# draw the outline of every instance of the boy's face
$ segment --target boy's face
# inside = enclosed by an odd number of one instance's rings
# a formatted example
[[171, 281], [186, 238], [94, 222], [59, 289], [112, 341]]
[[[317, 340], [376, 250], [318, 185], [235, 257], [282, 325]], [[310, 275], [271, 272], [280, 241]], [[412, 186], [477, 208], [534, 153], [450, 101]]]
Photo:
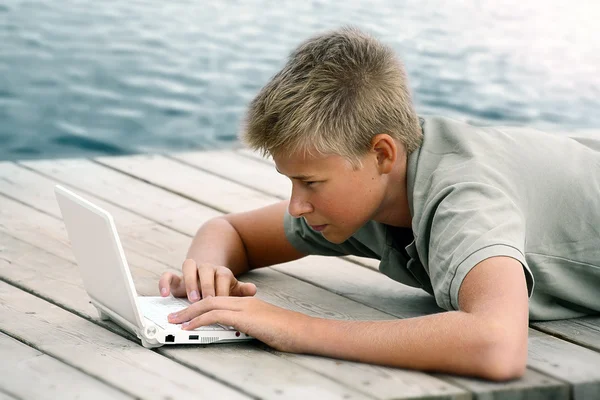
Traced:
[[313, 155], [302, 153], [273, 157], [278, 171], [292, 179], [292, 191], [289, 206], [289, 213], [296, 218], [303, 217], [311, 228], [322, 233], [327, 240], [334, 243], [341, 243], [347, 239], [366, 223], [377, 215], [385, 196], [386, 188], [384, 175], [378, 166], [376, 153], [370, 153], [362, 158], [362, 166], [357, 169], [344, 157], [336, 155]]

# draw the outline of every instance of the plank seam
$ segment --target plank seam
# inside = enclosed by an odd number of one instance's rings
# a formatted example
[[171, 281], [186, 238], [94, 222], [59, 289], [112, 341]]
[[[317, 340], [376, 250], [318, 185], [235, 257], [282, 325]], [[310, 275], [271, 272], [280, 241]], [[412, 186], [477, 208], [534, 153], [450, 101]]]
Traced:
[[272, 269], [276, 272], [290, 277], [311, 285], [327, 291], [331, 293], [339, 296], [356, 303], [378, 311], [390, 316], [396, 319], [400, 318], [386, 311], [380, 309], [376, 307], [348, 297], [344, 294], [336, 292], [331, 291], [326, 286], [315, 283], [300, 277], [295, 276], [292, 274], [276, 269], [278, 270]]
[[224, 175], [222, 175], [211, 170], [206, 169], [199, 166], [166, 154], [160, 154], [164, 157], [173, 161], [181, 164], [210, 174], [216, 176], [229, 182], [234, 183], [252, 190], [268, 196], [274, 197], [280, 200], [285, 200], [288, 198], [283, 196], [254, 187], [248, 184], [242, 182], [236, 181]]
[[239, 150], [241, 149], [237, 149], [233, 151], [235, 152], [235, 153], [240, 155], [248, 159], [249, 159], [268, 165], [272, 166], [274, 164], [268, 160], [261, 158], [252, 156], [242, 151]]
[[[37, 208], [29, 204], [23, 202], [4, 193], [0, 192], [0, 198], [4, 197], [16, 202], [26, 207], [30, 208], [34, 210], [42, 213], [52, 218], [62, 222], [63, 220], [59, 217], [45, 211]], [[139, 255], [144, 256], [158, 263], [163, 265], [167, 268], [172, 268], [171, 266], [166, 264], [163, 260], [156, 258], [153, 256], [134, 250], [128, 248], [127, 251]], [[51, 253], [44, 249], [38, 246], [34, 243], [22, 240], [10, 234], [8, 231], [3, 232], [15, 239], [33, 246], [39, 249], [54, 255], [65, 260], [70, 261], [61, 256], [54, 253]], [[189, 237], [191, 237], [189, 234], [181, 233]], [[149, 221], [154, 221], [149, 219]], [[167, 226], [165, 227], [171, 229]], [[123, 209], [127, 211], [127, 209]], [[141, 216], [145, 218], [147, 217]]]
[[119, 331], [109, 324], [104, 325], [104, 322], [98, 321], [67, 306], [63, 304], [58, 303], [52, 299], [46, 296], [26, 287], [18, 282], [0, 276], [0, 281], [10, 285], [29, 294], [49, 303], [88, 321], [94, 324], [129, 340], [136, 340], [133, 335], [126, 331]]
[[[600, 352], [600, 348], [578, 341], [576, 338], [570, 338], [559, 332], [553, 332], [552, 329], [531, 325], [536, 323], [534, 322], [529, 326], [533, 329], [556, 338], [579, 346], [595, 352]], [[575, 320], [571, 320], [570, 322], [583, 327], [590, 328], [585, 325], [579, 323]]]
[[365, 264], [358, 260], [356, 260], [352, 258], [349, 256], [340, 256], [338, 257], [348, 262], [352, 263], [356, 265], [367, 269], [373, 271], [379, 272], [379, 269], [375, 269], [372, 267]]
[[[151, 219], [146, 216], [135, 211], [124, 207], [120, 204], [105, 198], [101, 198], [95, 194], [81, 188], [77, 187], [76, 190], [81, 193], [88, 195], [95, 198], [99, 198], [106, 202], [135, 215], [153, 222], [175, 232], [188, 236], [190, 235], [162, 222]], [[39, 171], [28, 166], [17, 162], [16, 165], [33, 173], [46, 178], [52, 179], [53, 181], [62, 183], [74, 187], [74, 185]], [[61, 221], [62, 221], [62, 218], [58, 217], [43, 210], [37, 208], [18, 199], [12, 197], [4, 193], [0, 193], [0, 197], [2, 195], [15, 201], [51, 216]], [[105, 165], [98, 163], [91, 159], [87, 159], [106, 168], [113, 169]], [[141, 180], [152, 186], [159, 187], [149, 182]], [[124, 175], [128, 175], [118, 170], [115, 171]]]
[[[51, 354], [47, 353], [33, 342], [30, 342], [22, 338], [16, 336], [5, 330], [0, 326], [0, 332], [25, 345], [41, 353], [46, 356], [56, 360], [90, 377], [95, 379], [100, 382], [120, 392], [133, 398], [140, 398], [132, 393], [130, 393], [119, 387], [114, 385], [98, 376], [90, 373], [77, 366], [72, 364], [61, 358]], [[0, 391], [2, 391], [1, 387]]]
[[1, 387], [0, 388], [0, 393], [2, 393], [8, 396], [12, 399], [19, 400], [23, 400], [23, 398], [18, 396], [15, 394], [11, 392], [9, 392], [5, 389]]
[[241, 393], [242, 394], [256, 400], [260, 400], [261, 398], [255, 395], [245, 391], [242, 387], [236, 386], [227, 381], [223, 380], [217, 376], [212, 374], [207, 371], [200, 370], [193, 364], [175, 358], [169, 353], [169, 349], [164, 346], [156, 349], [157, 352], [161, 355], [188, 368], [193, 370], [207, 377]]
[[136, 179], [137, 180], [179, 196], [212, 209], [220, 212], [224, 214], [229, 213], [225, 210], [205, 203], [178, 191], [175, 191], [164, 186], [154, 183], [135, 175], [119, 169], [95, 159], [88, 159], [92, 162], [122, 174]]
[[[440, 378], [424, 371], [415, 370], [415, 372], [420, 372], [436, 379], [442, 380], [455, 388], [464, 390], [466, 392], [450, 397], [447, 395], [428, 395], [417, 397], [419, 399], [441, 399], [464, 400], [471, 399], [472, 392], [467, 388], [462, 387], [455, 383]], [[309, 367], [301, 363], [299, 363], [291, 359], [286, 360], [318, 374], [326, 378], [335, 383], [344, 384], [344, 382], [338, 381], [334, 377], [327, 375], [320, 371]], [[367, 392], [354, 386], [352, 389], [368, 397], [378, 400], [384, 400], [381, 398], [375, 397]], [[276, 350], [264, 345], [263, 350], [277, 357], [281, 357]], [[463, 396], [470, 395], [467, 397]]]
[[16, 202], [24, 206], [32, 209], [42, 213], [53, 218], [57, 220], [63, 220], [58, 217], [44, 210], [38, 208], [26, 203], [19, 199], [2, 192], [0, 192], [0, 197], [4, 197], [11, 200]]

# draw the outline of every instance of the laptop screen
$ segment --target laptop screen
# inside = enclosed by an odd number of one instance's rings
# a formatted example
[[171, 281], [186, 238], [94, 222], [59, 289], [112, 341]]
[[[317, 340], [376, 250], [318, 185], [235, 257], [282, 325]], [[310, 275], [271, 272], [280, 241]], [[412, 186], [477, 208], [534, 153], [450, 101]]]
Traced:
[[137, 305], [137, 296], [112, 216], [106, 211], [86, 200], [69, 190], [57, 185], [55, 192], [76, 260], [79, 266], [85, 289], [93, 300], [97, 301], [134, 325], [142, 327]]

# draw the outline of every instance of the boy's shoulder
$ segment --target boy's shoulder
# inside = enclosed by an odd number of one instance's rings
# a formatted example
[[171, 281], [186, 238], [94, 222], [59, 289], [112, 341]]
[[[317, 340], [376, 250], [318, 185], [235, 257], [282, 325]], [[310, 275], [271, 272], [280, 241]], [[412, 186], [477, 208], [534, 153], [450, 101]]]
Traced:
[[437, 178], [443, 180], [446, 185], [454, 180], [467, 179], [488, 183], [492, 179], [526, 171], [536, 171], [575, 157], [594, 158], [600, 156], [600, 135], [575, 135], [551, 133], [528, 127], [494, 126], [478, 126], [446, 117], [430, 116], [422, 118], [423, 143], [417, 150], [409, 155], [407, 175], [409, 185]]
[[435, 152], [436, 150], [446, 153], [450, 150], [456, 150], [462, 147], [468, 149], [475, 145], [479, 150], [492, 151], [496, 149], [483, 146], [491, 143], [502, 144], [512, 147], [525, 148], [542, 139], [559, 142], [566, 140], [567, 135], [558, 135], [542, 131], [536, 128], [521, 126], [507, 126], [503, 125], [493, 126], [481, 126], [443, 116], [427, 116], [421, 118], [424, 140], [422, 147], [427, 151]]
[[481, 154], [497, 151], [497, 147], [489, 147], [490, 144], [501, 145], [506, 149], [514, 151], [521, 150], [528, 151], [539, 148], [540, 143], [549, 148], [559, 148], [563, 146], [578, 149], [582, 145], [594, 151], [600, 151], [600, 130], [591, 130], [571, 132], [551, 132], [528, 126], [519, 126], [499, 125], [481, 126], [443, 116], [424, 116], [420, 118], [425, 141], [421, 147], [424, 151], [449, 153], [449, 150], [456, 150], [462, 148], [479, 150]]

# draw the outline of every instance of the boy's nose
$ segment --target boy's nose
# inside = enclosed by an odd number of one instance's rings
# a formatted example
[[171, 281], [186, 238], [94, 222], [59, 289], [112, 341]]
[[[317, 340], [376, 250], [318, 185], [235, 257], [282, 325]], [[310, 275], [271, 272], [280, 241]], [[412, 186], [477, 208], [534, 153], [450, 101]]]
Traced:
[[292, 196], [289, 203], [288, 210], [289, 213], [292, 217], [299, 218], [305, 214], [309, 213], [312, 209], [309, 203], [303, 200], [296, 197], [292, 193]]

